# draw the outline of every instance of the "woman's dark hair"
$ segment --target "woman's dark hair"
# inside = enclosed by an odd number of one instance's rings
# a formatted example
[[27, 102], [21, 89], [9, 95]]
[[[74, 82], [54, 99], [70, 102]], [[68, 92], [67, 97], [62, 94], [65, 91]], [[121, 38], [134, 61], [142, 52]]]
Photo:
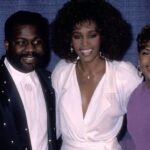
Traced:
[[146, 47], [148, 41], [150, 41], [150, 25], [145, 25], [147, 26], [144, 26], [139, 34], [138, 33], [137, 40], [137, 47], [139, 54], [140, 52], [140, 51]]
[[73, 31], [75, 25], [79, 24], [85, 21], [92, 21], [96, 24], [102, 40], [101, 45], [100, 51], [104, 54], [103, 55], [109, 59], [114, 60], [119, 60], [121, 59], [128, 48], [130, 44], [131, 40], [131, 30], [130, 26], [122, 17], [118, 10], [115, 9], [112, 5], [108, 3], [103, 0], [73, 0], [64, 4], [63, 8], [60, 9], [57, 14], [55, 19], [52, 23], [51, 25], [52, 29], [52, 47], [55, 53], [61, 58], [63, 58], [67, 60], [72, 61], [76, 60], [77, 56], [76, 52], [71, 53], [70, 49], [71, 45], [71, 39]]

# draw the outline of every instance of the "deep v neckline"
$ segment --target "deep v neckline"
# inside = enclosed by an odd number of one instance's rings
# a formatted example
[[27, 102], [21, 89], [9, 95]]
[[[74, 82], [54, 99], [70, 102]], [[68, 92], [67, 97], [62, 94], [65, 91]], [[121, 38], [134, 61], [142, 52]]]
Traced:
[[107, 67], [107, 63], [105, 60], [105, 63], [106, 67], [105, 72], [99, 81], [92, 95], [90, 100], [86, 111], [84, 115], [83, 114], [82, 102], [81, 91], [79, 85], [78, 79], [77, 79], [76, 64], [74, 67], [74, 73], [75, 85], [76, 83], [75, 87], [77, 87], [77, 91], [79, 95], [79, 108], [82, 118], [83, 121], [86, 121], [86, 117], [87, 119], [89, 115], [88, 115], [90, 112], [90, 108], [91, 110], [92, 105], [94, 102], [95, 100], [96, 102], [96, 97], [94, 100], [94, 97], [98, 94], [96, 94], [98, 89], [100, 88], [100, 85], [101, 87], [104, 81], [105, 76], [106, 76]]

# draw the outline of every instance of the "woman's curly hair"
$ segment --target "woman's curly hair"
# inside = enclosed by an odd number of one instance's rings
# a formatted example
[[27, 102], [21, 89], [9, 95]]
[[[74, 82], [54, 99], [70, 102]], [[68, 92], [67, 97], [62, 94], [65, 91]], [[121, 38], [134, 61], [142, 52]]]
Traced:
[[137, 46], [138, 48], [137, 47], [139, 54], [141, 51], [142, 50], [147, 46], [147, 42], [150, 41], [150, 25], [145, 25], [147, 26], [144, 26], [139, 34], [138, 33], [137, 40]]
[[131, 40], [131, 30], [130, 26], [122, 17], [119, 11], [112, 6], [112, 5], [108, 3], [103, 0], [73, 0], [64, 4], [64, 5], [58, 12], [55, 19], [54, 20], [51, 25], [52, 33], [52, 40], [51, 42], [52, 48], [56, 54], [60, 57], [73, 62], [73, 61], [77, 59], [77, 55], [75, 52], [71, 53], [70, 49], [73, 30], [75, 26], [76, 25], [86, 21], [92, 21], [96, 23], [99, 32], [101, 37], [101, 46], [100, 50], [103, 54], [106, 57], [111, 60], [119, 60], [121, 59], [128, 48], [130, 44]]

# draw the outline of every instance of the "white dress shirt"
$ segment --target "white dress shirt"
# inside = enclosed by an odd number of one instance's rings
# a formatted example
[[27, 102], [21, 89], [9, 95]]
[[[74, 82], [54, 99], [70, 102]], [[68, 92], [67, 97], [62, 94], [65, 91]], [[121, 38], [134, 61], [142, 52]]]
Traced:
[[27, 130], [29, 130], [30, 137], [32, 148], [32, 150], [48, 150], [48, 144], [47, 125], [47, 117], [46, 106], [42, 89], [37, 74], [33, 71], [29, 73], [24, 73], [20, 72], [13, 67], [6, 58], [5, 58], [4, 62], [15, 83], [18, 91], [20, 95], [24, 108], [27, 120], [28, 128]]

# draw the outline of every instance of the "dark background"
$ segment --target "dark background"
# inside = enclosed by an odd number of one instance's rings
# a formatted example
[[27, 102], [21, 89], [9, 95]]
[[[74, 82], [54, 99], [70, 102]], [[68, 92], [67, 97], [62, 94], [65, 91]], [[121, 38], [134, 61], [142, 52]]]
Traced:
[[[133, 39], [132, 43], [127, 52], [124, 58], [124, 60], [128, 60], [132, 62], [136, 66], [138, 62], [137, 59], [137, 51], [136, 42], [135, 40], [138, 33], [139, 31], [140, 33], [141, 28], [147, 24], [150, 24], [150, 1], [148, 0], [105, 0], [109, 2], [118, 9], [126, 20], [131, 24], [132, 28], [133, 35]], [[68, 1], [69, 0], [0, 0], [0, 56], [4, 54], [5, 50], [3, 45], [4, 37], [4, 24], [8, 16], [9, 16], [13, 13], [19, 10], [26, 10], [33, 11], [41, 13], [44, 17], [48, 18], [49, 22], [51, 23], [52, 19], [53, 20], [58, 9], [61, 8], [64, 3]], [[48, 66], [48, 69], [52, 71], [55, 65], [58, 61], [59, 59], [56, 55], [52, 53], [51, 61], [50, 62]]]

